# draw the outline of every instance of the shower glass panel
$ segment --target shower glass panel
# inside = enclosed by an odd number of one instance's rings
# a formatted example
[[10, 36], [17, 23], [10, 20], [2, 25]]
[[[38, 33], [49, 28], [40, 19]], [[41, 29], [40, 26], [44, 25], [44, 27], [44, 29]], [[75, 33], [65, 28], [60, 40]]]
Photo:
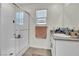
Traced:
[[19, 25], [23, 25], [23, 19], [24, 13], [22, 12], [16, 12], [16, 24]]
[[15, 44], [16, 49], [16, 53], [18, 56], [18, 52], [20, 54], [22, 50], [28, 46], [28, 23], [29, 15], [23, 11], [21, 10], [17, 10], [16, 13], [16, 18], [15, 22], [16, 20], [16, 25], [14, 26], [16, 26], [15, 30], [17, 31], [15, 31], [16, 37], [16, 46]]

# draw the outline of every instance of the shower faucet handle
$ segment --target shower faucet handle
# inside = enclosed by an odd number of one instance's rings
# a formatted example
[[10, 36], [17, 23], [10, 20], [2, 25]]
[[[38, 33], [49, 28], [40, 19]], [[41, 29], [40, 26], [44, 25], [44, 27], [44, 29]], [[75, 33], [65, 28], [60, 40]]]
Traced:
[[21, 38], [22, 38], [20, 34], [16, 35], [15, 33], [14, 36], [14, 37], [18, 39]]

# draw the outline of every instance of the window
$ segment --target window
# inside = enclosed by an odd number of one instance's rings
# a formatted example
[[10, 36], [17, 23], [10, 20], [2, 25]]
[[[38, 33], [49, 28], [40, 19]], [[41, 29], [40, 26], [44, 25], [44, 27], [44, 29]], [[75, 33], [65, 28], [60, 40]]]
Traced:
[[36, 13], [36, 23], [39, 24], [46, 24], [47, 14], [47, 10], [37, 10]]
[[23, 25], [24, 19], [23, 21], [24, 15], [24, 13], [22, 12], [16, 12], [16, 24], [21, 25]]

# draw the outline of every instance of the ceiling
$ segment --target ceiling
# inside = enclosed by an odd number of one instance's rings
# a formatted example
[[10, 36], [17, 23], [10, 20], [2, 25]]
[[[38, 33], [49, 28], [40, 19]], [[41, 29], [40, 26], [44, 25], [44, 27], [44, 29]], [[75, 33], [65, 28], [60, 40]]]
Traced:
[[57, 3], [16, 3], [17, 5], [22, 7], [31, 6], [49, 6]]

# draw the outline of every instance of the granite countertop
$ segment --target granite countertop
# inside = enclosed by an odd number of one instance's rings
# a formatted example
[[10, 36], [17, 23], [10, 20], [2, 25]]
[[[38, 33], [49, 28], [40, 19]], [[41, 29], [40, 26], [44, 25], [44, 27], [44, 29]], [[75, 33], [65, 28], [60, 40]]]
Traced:
[[79, 41], [79, 37], [78, 39], [75, 35], [75, 37], [69, 36], [65, 34], [58, 33], [54, 33], [56, 34], [53, 34], [53, 38], [56, 40], [60, 40], [71, 41]]

